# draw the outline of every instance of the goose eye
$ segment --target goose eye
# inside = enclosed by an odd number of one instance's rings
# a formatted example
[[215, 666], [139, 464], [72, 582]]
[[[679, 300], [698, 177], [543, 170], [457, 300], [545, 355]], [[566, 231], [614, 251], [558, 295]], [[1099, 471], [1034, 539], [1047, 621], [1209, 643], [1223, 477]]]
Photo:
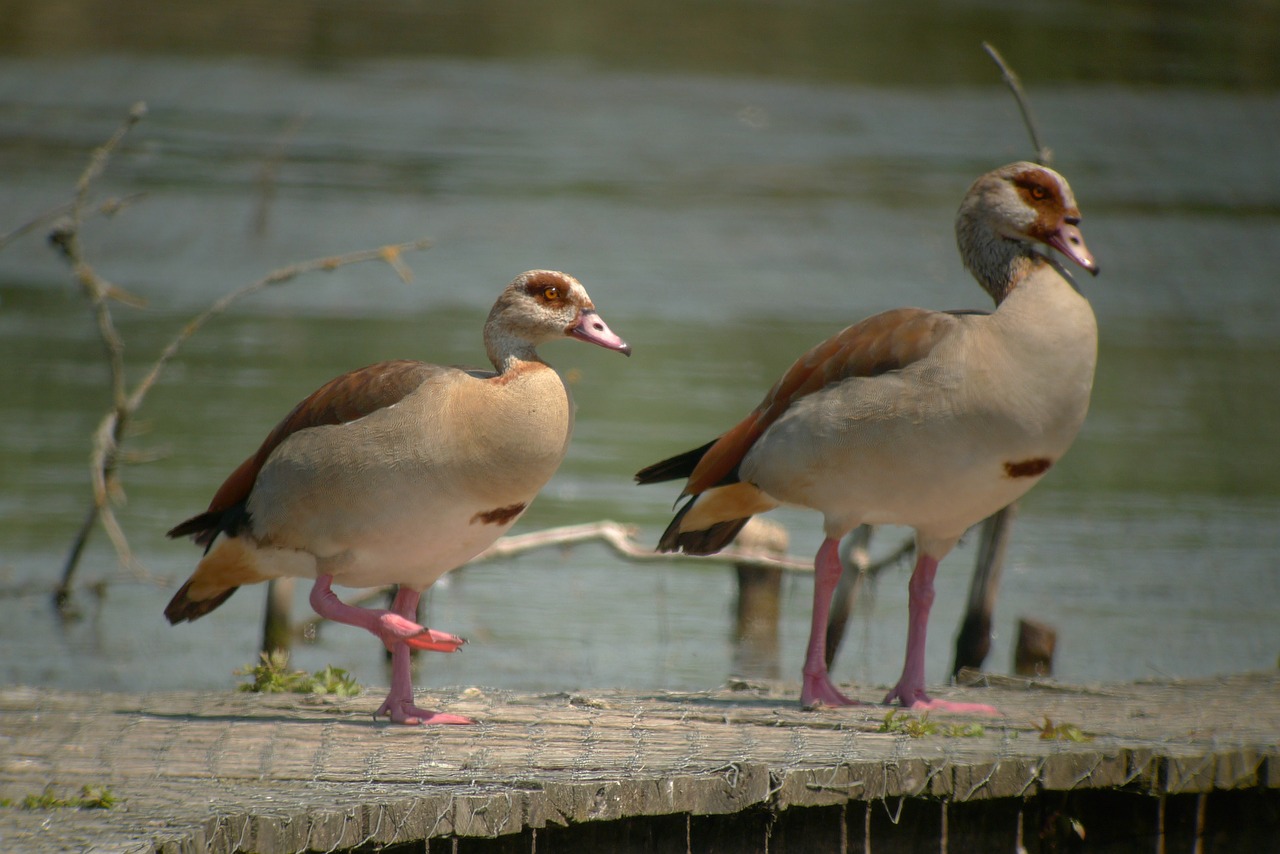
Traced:
[[1030, 194], [1033, 199], [1039, 201], [1045, 200], [1048, 196], [1048, 191], [1045, 187], [1038, 185], [1033, 185], [1030, 189]]
[[560, 299], [560, 291], [558, 287], [554, 286], [546, 286], [542, 292], [543, 298], [548, 301], [556, 301]]

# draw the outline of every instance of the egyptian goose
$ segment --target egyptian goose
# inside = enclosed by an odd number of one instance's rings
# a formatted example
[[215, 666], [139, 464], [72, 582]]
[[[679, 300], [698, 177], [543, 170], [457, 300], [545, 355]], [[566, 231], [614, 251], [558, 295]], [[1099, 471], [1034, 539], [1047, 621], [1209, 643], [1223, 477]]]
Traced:
[[[168, 537], [190, 536], [206, 549], [200, 564], [164, 610], [170, 624], [199, 618], [222, 604], [239, 586], [284, 576], [316, 579], [309, 600], [319, 615], [373, 632], [392, 653], [392, 688], [375, 716], [386, 715], [399, 724], [470, 723], [468, 719], [415, 707], [410, 674], [410, 648], [452, 652], [464, 641], [415, 623], [419, 595], [446, 572], [469, 560], [509, 529], [557, 469], [566, 452], [573, 422], [573, 406], [566, 384], [535, 352], [536, 345], [567, 336], [630, 355], [630, 347], [602, 321], [584, 287], [562, 272], [536, 270], [520, 274], [499, 296], [484, 326], [484, 344], [494, 372], [405, 361], [383, 362], [339, 376], [299, 403], [219, 488], [206, 511], [172, 528]], [[390, 611], [344, 605], [331, 589], [334, 583], [352, 587], [400, 585]]]
[[690, 496], [659, 540], [659, 550], [708, 555], [728, 545], [752, 515], [789, 503], [823, 513], [825, 538], [816, 556], [812, 619], [801, 688], [802, 706], [855, 704], [832, 685], [825, 663], [825, 633], [831, 596], [842, 570], [836, 548], [841, 537], [860, 524], [898, 524], [915, 528], [917, 559], [909, 585], [909, 623], [904, 672], [884, 700], [915, 708], [994, 712], [987, 706], [931, 700], [924, 687], [925, 638], [936, 567], [969, 527], [1025, 494], [1070, 447], [1086, 416], [1095, 366], [1097, 333], [1094, 315], [1064, 268], [1034, 246], [1051, 246], [1092, 274], [1099, 272], [1077, 226], [1081, 216], [1066, 180], [1050, 169], [1021, 161], [985, 174], [970, 187], [957, 214], [956, 234], [963, 263], [998, 305], [993, 313], [897, 308], [866, 319], [811, 349], [792, 366], [753, 412], [714, 442], [642, 469], [635, 478], [643, 484], [688, 477], [681, 497]]

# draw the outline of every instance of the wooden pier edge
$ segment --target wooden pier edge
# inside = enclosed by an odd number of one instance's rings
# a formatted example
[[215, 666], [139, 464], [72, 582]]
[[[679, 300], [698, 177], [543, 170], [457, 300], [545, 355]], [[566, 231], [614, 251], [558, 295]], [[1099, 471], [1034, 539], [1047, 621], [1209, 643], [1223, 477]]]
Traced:
[[[740, 683], [699, 693], [593, 691], [574, 694], [534, 694], [473, 688], [427, 692], [420, 700], [479, 720], [473, 727], [406, 728], [371, 721], [377, 692], [350, 699], [228, 693], [101, 694], [0, 687], [0, 796], [17, 805], [29, 794], [75, 795], [84, 786], [106, 788], [120, 803], [109, 809], [0, 809], [0, 851], [232, 852], [365, 851], [801, 851], [936, 850], [951, 837], [951, 850], [1070, 850], [1073, 833], [1114, 850], [1178, 850], [1178, 838], [1198, 840], [1202, 850], [1275, 850], [1280, 837], [1280, 672], [1184, 681], [1077, 687], [1009, 678], [989, 687], [941, 689], [939, 694], [991, 702], [1004, 712], [1000, 718], [931, 715], [937, 731], [918, 736], [883, 731], [884, 706], [802, 712], [787, 686]], [[962, 727], [980, 722], [981, 735]]]

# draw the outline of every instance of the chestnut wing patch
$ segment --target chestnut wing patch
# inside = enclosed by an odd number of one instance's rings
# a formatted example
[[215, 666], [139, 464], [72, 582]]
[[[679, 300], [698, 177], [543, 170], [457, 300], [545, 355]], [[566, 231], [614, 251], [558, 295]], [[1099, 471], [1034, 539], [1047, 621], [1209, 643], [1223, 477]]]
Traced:
[[793, 364], [752, 413], [728, 431], [705, 452], [694, 469], [684, 494], [695, 495], [724, 482], [729, 478], [754, 443], [795, 401], [835, 383], [853, 377], [872, 377], [900, 369], [925, 357], [958, 320], [950, 314], [914, 308], [899, 308], [876, 315], [850, 327], [814, 347]]
[[482, 523], [503, 525], [511, 522], [523, 512], [527, 505], [522, 502], [477, 513], [470, 519], [471, 524]]
[[1052, 466], [1052, 461], [1044, 457], [1039, 457], [1018, 461], [1007, 461], [1003, 464], [1006, 475], [1011, 478], [1032, 477], [1040, 476]]
[[180, 523], [167, 533], [174, 538], [194, 534], [197, 544], [209, 546], [219, 532], [236, 533], [248, 522], [243, 506], [263, 465], [272, 452], [290, 435], [300, 430], [318, 426], [347, 423], [394, 404], [419, 387], [431, 376], [450, 369], [411, 360], [398, 360], [371, 365], [336, 377], [299, 403], [268, 435], [257, 451], [243, 462], [220, 486], [205, 512]]

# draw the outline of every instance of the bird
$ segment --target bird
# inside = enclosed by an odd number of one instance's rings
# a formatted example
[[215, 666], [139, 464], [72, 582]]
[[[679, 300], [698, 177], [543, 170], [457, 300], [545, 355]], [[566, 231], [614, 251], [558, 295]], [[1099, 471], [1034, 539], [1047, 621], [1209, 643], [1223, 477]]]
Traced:
[[[423, 627], [415, 621], [420, 595], [443, 575], [478, 554], [511, 527], [558, 468], [567, 450], [574, 419], [573, 401], [564, 380], [536, 353], [537, 346], [566, 336], [630, 356], [630, 346], [607, 326], [580, 281], [560, 271], [530, 270], [516, 277], [497, 298], [482, 331], [491, 370], [463, 369], [407, 360], [381, 362], [336, 377], [296, 405], [216, 491], [207, 509], [167, 531], [170, 538], [190, 537], [206, 550], [196, 569], [163, 611], [171, 625], [198, 619], [221, 605], [240, 586], [280, 577], [314, 578], [309, 603], [322, 617], [370, 631], [392, 652], [391, 688], [375, 715], [400, 724], [468, 724], [472, 720], [414, 706], [409, 649], [455, 652], [464, 642], [460, 637]], [[344, 604], [332, 589], [334, 584], [352, 587], [398, 586], [390, 610]]]
[[925, 641], [937, 567], [968, 528], [1022, 496], [1063, 456], [1079, 433], [1089, 406], [1097, 354], [1097, 327], [1093, 310], [1051, 248], [1095, 277], [1100, 270], [1079, 229], [1081, 214], [1067, 180], [1051, 168], [1019, 161], [981, 175], [967, 190], [955, 218], [956, 239], [963, 265], [995, 302], [994, 311], [897, 308], [866, 318], [810, 349], [791, 366], [751, 413], [714, 441], [641, 469], [634, 477], [640, 485], [688, 478], [676, 504], [687, 498], [659, 540], [658, 551], [710, 555], [728, 546], [750, 517], [785, 504], [821, 512], [825, 537], [816, 555], [812, 615], [801, 685], [802, 707], [859, 705], [832, 684], [825, 660], [825, 634], [832, 594], [842, 570], [837, 551], [840, 538], [859, 525], [902, 525], [914, 528], [916, 559], [909, 583], [907, 644], [903, 672], [882, 702], [910, 708], [995, 714], [991, 706], [934, 699], [925, 691]]

